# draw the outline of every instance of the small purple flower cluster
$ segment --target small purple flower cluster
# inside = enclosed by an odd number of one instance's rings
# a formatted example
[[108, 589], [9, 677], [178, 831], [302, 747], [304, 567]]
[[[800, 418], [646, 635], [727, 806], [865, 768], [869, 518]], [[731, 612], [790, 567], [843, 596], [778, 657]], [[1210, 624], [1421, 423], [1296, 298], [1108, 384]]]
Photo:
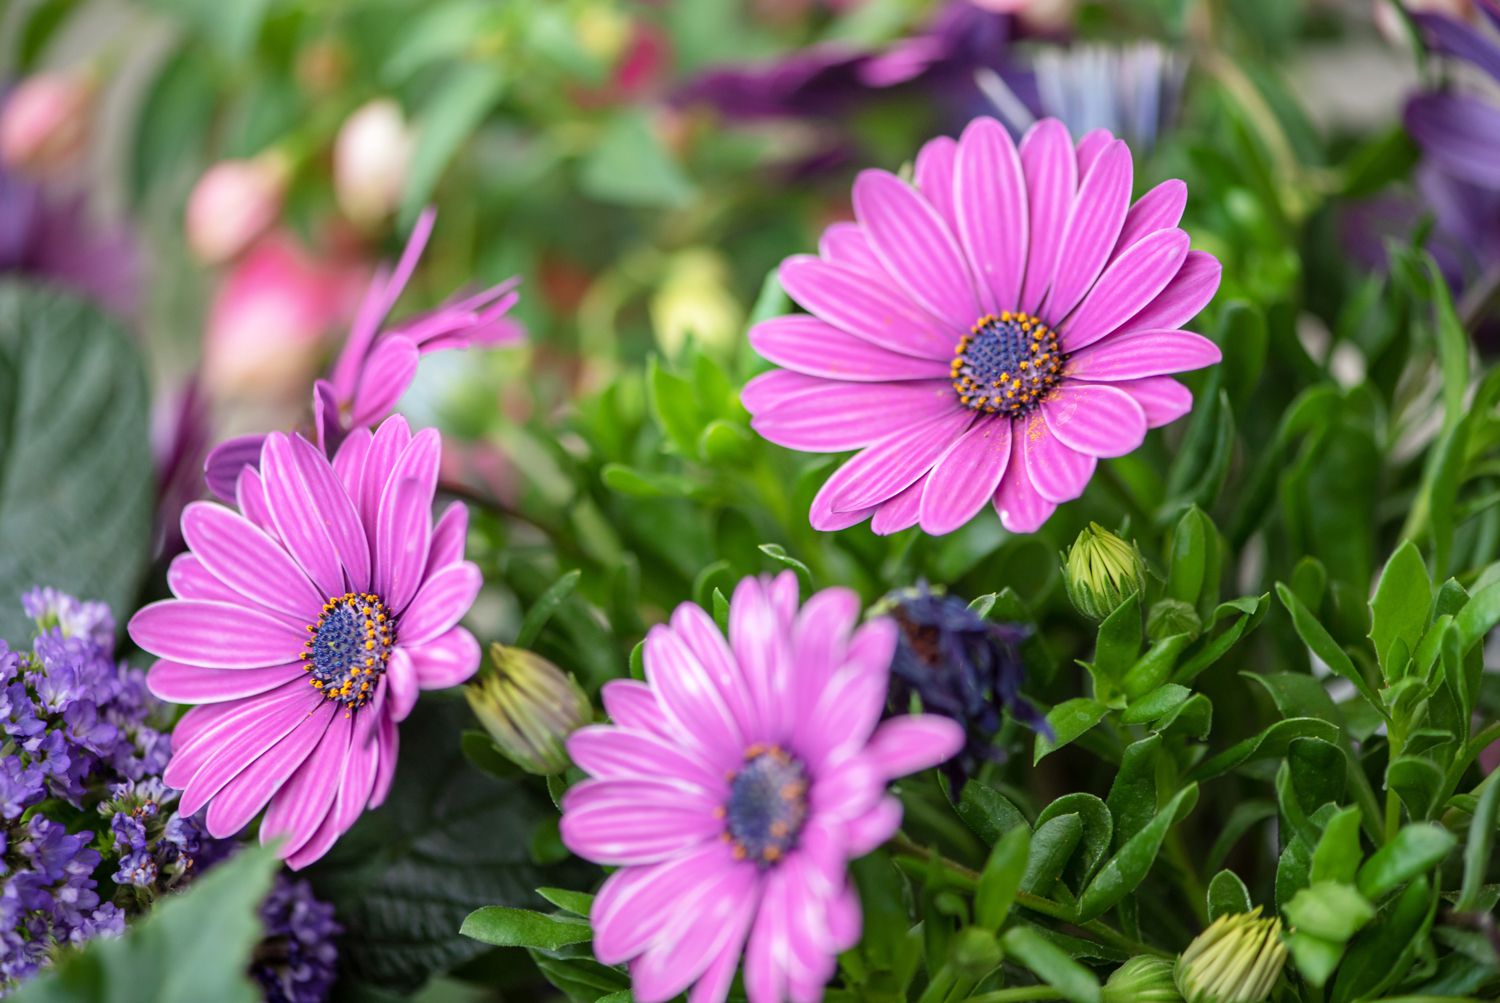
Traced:
[[276, 883], [261, 907], [260, 914], [264, 928], [264, 938], [252, 964], [251, 975], [262, 988], [267, 1003], [319, 1003], [327, 997], [335, 979], [338, 953], [335, 941], [344, 929], [335, 921], [333, 907], [315, 898], [308, 883], [278, 876]]

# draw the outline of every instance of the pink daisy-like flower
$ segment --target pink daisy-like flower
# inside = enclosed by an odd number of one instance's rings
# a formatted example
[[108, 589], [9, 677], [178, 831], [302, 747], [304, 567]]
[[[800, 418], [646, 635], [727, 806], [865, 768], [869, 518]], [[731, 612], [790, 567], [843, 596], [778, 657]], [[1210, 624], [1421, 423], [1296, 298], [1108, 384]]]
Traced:
[[995, 119], [976, 119], [957, 142], [945, 137], [927, 142], [916, 161], [914, 187], [886, 171], [862, 171], [852, 190], [857, 223], [836, 223], [824, 232], [818, 256], [790, 257], [780, 268], [781, 285], [810, 315], [783, 316], [758, 324], [749, 334], [754, 349], [781, 368], [753, 379], [742, 394], [757, 432], [780, 445], [811, 452], [860, 451], [831, 476], [813, 502], [809, 520], [819, 530], [837, 530], [869, 519], [875, 533], [891, 533], [919, 524], [927, 533], [944, 534], [965, 525], [989, 501], [1011, 532], [1035, 532], [1058, 506], [1081, 495], [1099, 460], [1139, 448], [1148, 429], [1169, 423], [1191, 409], [1191, 393], [1169, 375], [1210, 365], [1222, 357], [1211, 340], [1178, 329], [1207, 305], [1218, 287], [1221, 265], [1177, 228], [1186, 202], [1186, 185], [1167, 180], [1131, 204], [1133, 165], [1128, 146], [1099, 129], [1075, 145], [1060, 121], [1039, 121], [1017, 147]]
[[[367, 427], [386, 415], [410, 386], [422, 355], [445, 349], [515, 344], [524, 338], [524, 328], [507, 314], [519, 299], [518, 278], [512, 278], [473, 295], [451, 301], [387, 328], [383, 326], [418, 265], [435, 224], [436, 212], [430, 208], [420, 215], [395, 269], [380, 268], [357, 310], [348, 338], [327, 379], [316, 381], [313, 397], [314, 423], [319, 444], [331, 457], [351, 428]], [[258, 462], [265, 435], [246, 435], [224, 441], [211, 452], [204, 469], [209, 488], [224, 501], [232, 500], [240, 469]]]
[[615, 724], [582, 728], [567, 741], [574, 763], [592, 775], [564, 795], [561, 834], [569, 850], [601, 864], [621, 868], [605, 881], [592, 907], [593, 951], [603, 964], [630, 962], [633, 996], [644, 1003], [667, 1000], [691, 986], [690, 1003], [720, 1003], [726, 997], [743, 953], [750, 1003], [817, 999], [835, 969], [835, 955], [858, 942], [861, 920], [858, 898], [845, 874], [846, 860], [869, 853], [900, 826], [901, 804], [885, 792], [890, 780], [941, 763], [963, 746], [963, 731], [948, 719], [917, 714], [880, 722], [897, 635], [896, 624], [883, 618], [856, 627], [861, 609], [855, 593], [838, 587], [815, 594], [799, 611], [797, 581], [790, 571], [772, 581], [750, 578], [740, 582], [731, 601], [728, 641], [701, 608], [687, 603], [647, 635], [644, 682], [613, 680], [603, 688], [604, 706]]
[[482, 585], [479, 568], [463, 559], [468, 510], [454, 502], [434, 524], [432, 510], [441, 446], [435, 429], [413, 435], [404, 419], [395, 415], [374, 431], [355, 429], [331, 460], [301, 436], [273, 433], [266, 439], [258, 471], [246, 466], [238, 480], [238, 511], [208, 501], [190, 504], [181, 518], [188, 551], [174, 559], [167, 576], [175, 598], [145, 606], [129, 623], [134, 642], [160, 659], [149, 671], [148, 686], [161, 699], [193, 705], [173, 731], [173, 753], [163, 780], [183, 792], [179, 810], [186, 816], [207, 805], [206, 827], [216, 838], [235, 834], [268, 804], [260, 839], [283, 838], [280, 852], [295, 869], [319, 859], [364, 809], [384, 801], [398, 757], [397, 724], [409, 714], [421, 689], [446, 688], [467, 680], [479, 666], [479, 644], [459, 623]]

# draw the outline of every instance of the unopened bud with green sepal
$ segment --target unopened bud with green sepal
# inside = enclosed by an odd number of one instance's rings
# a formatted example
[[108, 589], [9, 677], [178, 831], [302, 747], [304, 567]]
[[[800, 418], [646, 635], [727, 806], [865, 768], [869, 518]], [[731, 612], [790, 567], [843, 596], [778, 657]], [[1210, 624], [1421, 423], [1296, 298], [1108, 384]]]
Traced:
[[526, 771], [540, 775], [560, 774], [570, 765], [564, 742], [572, 732], [592, 720], [593, 713], [588, 698], [573, 678], [536, 653], [495, 643], [490, 648], [490, 665], [464, 690], [470, 705], [502, 754]]
[[1184, 1003], [1175, 983], [1172, 959], [1141, 955], [1130, 959], [1113, 973], [1102, 988], [1101, 1003]]
[[1064, 577], [1067, 594], [1075, 607], [1081, 614], [1095, 621], [1103, 621], [1129, 598], [1145, 588], [1145, 564], [1137, 546], [1122, 539], [1096, 523], [1091, 523], [1079, 535], [1064, 559]]
[[1175, 967], [1175, 984], [1187, 1003], [1261, 1003], [1269, 997], [1281, 974], [1287, 955], [1281, 936], [1282, 925], [1279, 919], [1262, 918], [1258, 907], [1250, 912], [1222, 916], [1197, 937], [1179, 957]]

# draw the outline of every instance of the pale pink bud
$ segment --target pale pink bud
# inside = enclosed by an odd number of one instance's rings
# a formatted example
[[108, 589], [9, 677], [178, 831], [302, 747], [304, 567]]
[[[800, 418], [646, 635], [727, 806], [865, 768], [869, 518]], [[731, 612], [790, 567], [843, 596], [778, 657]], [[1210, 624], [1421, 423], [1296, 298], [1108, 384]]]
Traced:
[[212, 166], [201, 176], [190, 194], [186, 209], [186, 229], [189, 246], [197, 258], [206, 264], [219, 264], [238, 256], [275, 223], [280, 213], [290, 173], [290, 164], [285, 154], [274, 149], [251, 159], [222, 161]]
[[394, 212], [406, 183], [414, 146], [414, 137], [398, 103], [388, 97], [371, 101], [354, 112], [340, 128], [333, 151], [334, 186], [338, 204], [347, 217], [361, 227], [371, 227], [383, 221]]
[[0, 109], [0, 159], [6, 166], [31, 173], [49, 172], [68, 167], [78, 159], [87, 137], [95, 89], [93, 79], [87, 72], [64, 71], [39, 74], [25, 79], [15, 86]]

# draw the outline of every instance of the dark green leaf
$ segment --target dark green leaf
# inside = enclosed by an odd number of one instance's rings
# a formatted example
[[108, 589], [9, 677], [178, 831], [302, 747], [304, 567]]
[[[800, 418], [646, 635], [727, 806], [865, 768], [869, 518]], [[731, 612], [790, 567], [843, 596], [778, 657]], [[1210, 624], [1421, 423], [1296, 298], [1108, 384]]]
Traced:
[[1241, 676], [1262, 686], [1271, 696], [1279, 713], [1284, 717], [1307, 717], [1318, 718], [1336, 725], [1343, 721], [1336, 705], [1321, 682], [1311, 675], [1287, 672], [1266, 674], [1242, 671]]
[[960, 817], [972, 831], [987, 843], [992, 845], [998, 842], [1004, 834], [1017, 827], [1027, 827], [1025, 816], [1000, 792], [977, 780], [971, 780], [964, 785], [957, 810]]
[[1393, 679], [1402, 667], [1390, 665], [1388, 660], [1392, 643], [1398, 639], [1404, 641], [1409, 652], [1416, 649], [1427, 623], [1432, 595], [1431, 583], [1426, 566], [1414, 544], [1407, 540], [1391, 557], [1381, 575], [1370, 604], [1372, 623], [1369, 635], [1387, 679]]
[[1285, 585], [1277, 582], [1276, 589], [1278, 597], [1291, 615], [1295, 629], [1309, 649], [1333, 671], [1351, 681], [1363, 697], [1374, 707], [1383, 711], [1384, 706], [1379, 696], [1350, 658], [1315, 617]]
[[1500, 820], [1500, 783], [1490, 782], [1480, 798], [1471, 821], [1464, 853], [1464, 870], [1461, 892], [1455, 908], [1462, 911], [1477, 909], [1485, 877], [1491, 858], [1497, 824]]
[[1445, 782], [1444, 770], [1428, 758], [1414, 755], [1405, 755], [1394, 760], [1387, 766], [1386, 779], [1387, 786], [1395, 791], [1413, 819], [1421, 820], [1429, 817], [1442, 793]]
[[1298, 892], [1282, 911], [1297, 929], [1324, 940], [1342, 943], [1347, 941], [1375, 916], [1376, 909], [1349, 884], [1327, 881], [1316, 882]]
[[1192, 695], [1192, 691], [1186, 687], [1175, 684], [1167, 684], [1159, 687], [1131, 702], [1120, 718], [1121, 723], [1129, 725], [1147, 724], [1158, 719], [1177, 708]]
[[1426, 878], [1421, 877], [1411, 883], [1377, 921], [1359, 934], [1350, 946], [1347, 957], [1339, 969], [1330, 998], [1333, 1003], [1352, 1003], [1356, 1000], [1375, 999], [1401, 979], [1422, 947], [1431, 924], [1437, 901]]
[[1188, 634], [1176, 634], [1158, 641], [1128, 669], [1121, 682], [1121, 689], [1132, 700], [1160, 687], [1171, 677], [1181, 654], [1194, 639]]
[[1210, 881], [1206, 893], [1208, 917], [1212, 920], [1227, 915], [1249, 912], [1253, 907], [1248, 890], [1241, 879], [1232, 870], [1220, 870]]
[[154, 479], [149, 433], [149, 401], [144, 367], [135, 344], [93, 308], [65, 294], [8, 283], [0, 286], [0, 597], [0, 635], [17, 643], [31, 636], [34, 626], [19, 608], [18, 596], [35, 585], [51, 585], [78, 597], [106, 601], [122, 624], [129, 617], [149, 556]]
[[761, 552], [779, 564], [795, 571], [803, 587], [811, 589], [812, 581], [811, 571], [806, 564], [789, 555], [781, 545], [774, 543], [763, 543], [758, 548]]
[[472, 729], [465, 729], [460, 736], [460, 744], [465, 757], [470, 763], [489, 774], [497, 777], [508, 778], [519, 776], [521, 772], [517, 766], [501, 754], [488, 732]]
[[1318, 718], [1288, 718], [1275, 723], [1256, 735], [1244, 740], [1203, 762], [1189, 772], [1189, 779], [1200, 781], [1218, 776], [1251, 761], [1282, 758], [1293, 740], [1303, 737], [1315, 737], [1330, 742], [1338, 742], [1339, 727]]
[[562, 919], [529, 910], [494, 906], [481, 908], [468, 915], [463, 922], [460, 931], [463, 935], [488, 944], [505, 947], [523, 947], [552, 950], [568, 945], [592, 940], [592, 930], [586, 923], [570, 919]]
[[1092, 671], [1097, 679], [1102, 678], [1117, 686], [1137, 658], [1143, 638], [1141, 613], [1138, 594], [1129, 597], [1102, 622], [1099, 628]]
[[1403, 827], [1391, 841], [1376, 851], [1359, 870], [1357, 882], [1360, 893], [1371, 899], [1379, 899], [1402, 884], [1423, 873], [1441, 861], [1457, 842], [1452, 835], [1438, 825], [1425, 823], [1416, 823]]
[[587, 893], [558, 888], [543, 887], [537, 889], [537, 894], [559, 908], [578, 916], [588, 918], [595, 896]]
[[1131, 744], [1124, 752], [1121, 764], [1106, 799], [1114, 824], [1113, 847], [1119, 848], [1150, 822], [1157, 812], [1157, 761], [1162, 745], [1161, 735], [1153, 735]]
[[1122, 846], [1103, 866], [1080, 895], [1078, 906], [1080, 919], [1087, 920], [1099, 916], [1129, 894], [1143, 881], [1154, 862], [1169, 828], [1181, 817], [1189, 813], [1197, 800], [1198, 789], [1196, 784], [1190, 784], [1178, 792], [1147, 825]]
[[1359, 837], [1361, 820], [1358, 808], [1350, 807], [1341, 810], [1328, 821], [1312, 854], [1309, 874], [1311, 882], [1353, 882], [1363, 856]]
[[1051, 752], [1069, 744], [1099, 723], [1108, 712], [1108, 707], [1096, 700], [1089, 698], [1074, 698], [1056, 706], [1047, 714], [1047, 721], [1055, 736], [1050, 740], [1040, 734], [1036, 736], [1033, 758], [1034, 765]]
[[1031, 839], [1026, 868], [1021, 883], [1022, 890], [1044, 896], [1048, 894], [1080, 843], [1084, 829], [1082, 819], [1075, 813], [1055, 816], [1038, 825]]
[[1093, 794], [1075, 792], [1056, 799], [1039, 813], [1035, 822], [1038, 832], [1051, 820], [1066, 814], [1075, 814], [1081, 819], [1083, 831], [1078, 850], [1065, 868], [1064, 875], [1075, 888], [1081, 888], [1110, 851], [1114, 830], [1113, 820], [1107, 805]]
[[1032, 971], [1071, 1003], [1100, 1003], [1100, 989], [1098, 981], [1091, 971], [1072, 959], [1065, 951], [1029, 927], [1018, 926], [1007, 931], [1002, 939], [1002, 944], [1008, 954]]
[[974, 905], [976, 925], [989, 931], [998, 931], [1003, 924], [1021, 884], [1027, 865], [1031, 833], [1028, 827], [1022, 825], [1009, 829], [995, 845], [977, 883]]

